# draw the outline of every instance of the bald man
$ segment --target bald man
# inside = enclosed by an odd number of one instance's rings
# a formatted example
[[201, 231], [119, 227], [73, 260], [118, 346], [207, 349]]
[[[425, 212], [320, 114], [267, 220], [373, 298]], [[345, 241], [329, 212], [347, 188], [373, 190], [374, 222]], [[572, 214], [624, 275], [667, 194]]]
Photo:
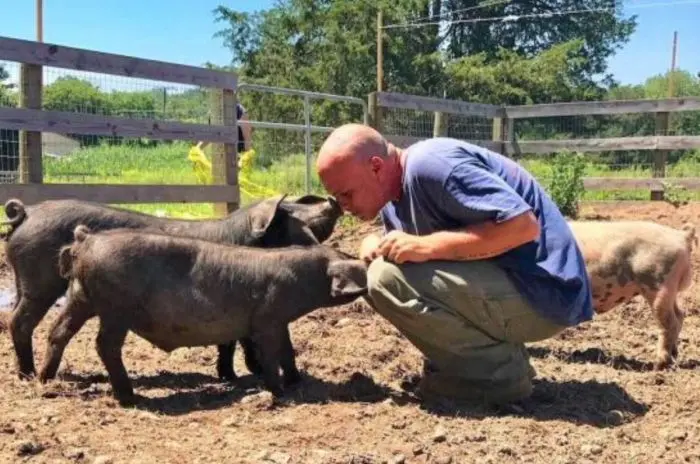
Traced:
[[534, 372], [523, 343], [542, 340], [592, 318], [591, 290], [582, 255], [562, 214], [535, 179], [520, 165], [502, 155], [449, 137], [423, 140], [403, 150], [387, 142], [377, 131], [365, 125], [349, 124], [332, 131], [320, 150], [316, 167], [323, 184], [347, 212], [368, 221], [379, 215], [384, 227], [384, 235], [364, 238], [359, 255], [370, 263], [368, 271], [369, 303], [407, 337], [426, 357], [419, 392], [426, 396], [441, 395], [499, 403], [518, 401], [531, 395]]

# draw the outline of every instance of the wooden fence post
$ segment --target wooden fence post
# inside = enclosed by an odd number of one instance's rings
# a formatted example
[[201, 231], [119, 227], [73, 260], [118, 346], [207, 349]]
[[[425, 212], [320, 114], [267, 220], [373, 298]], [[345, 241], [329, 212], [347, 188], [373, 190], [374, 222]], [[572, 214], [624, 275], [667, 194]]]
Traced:
[[[43, 183], [42, 148], [42, 131], [33, 131], [19, 130], [19, 160], [20, 182], [24, 184], [28, 183], [37, 184]], [[42, 110], [42, 91], [43, 83], [42, 66], [34, 64], [21, 64], [20, 79], [20, 108]]]
[[[665, 178], [665, 169], [669, 150], [655, 150], [653, 153], [653, 164], [652, 177], [657, 178]], [[670, 114], [671, 113], [665, 112], [656, 113], [655, 126], [655, 135], [659, 135], [664, 136], [668, 135]], [[655, 201], [660, 201], [664, 200], [664, 190], [650, 190], [650, 200]]]
[[492, 140], [498, 144], [498, 151], [500, 154], [507, 155], [507, 144], [512, 141], [513, 135], [513, 120], [510, 120], [504, 115], [498, 118], [493, 118], [492, 133]]
[[434, 118], [433, 137], [444, 137], [448, 135], [449, 120], [449, 116], [447, 113], [439, 112], [434, 112]]
[[[241, 200], [238, 178], [237, 134], [230, 142], [212, 144], [212, 173], [213, 183], [227, 185], [238, 193], [238, 203], [214, 203], [214, 213], [218, 216], [223, 216], [229, 214], [239, 208]], [[211, 92], [212, 99], [210, 107], [212, 111], [211, 115], [213, 124], [237, 127], [236, 107], [237, 103], [236, 92], [231, 89], [218, 89]]]
[[382, 131], [382, 108], [379, 106], [377, 98], [378, 95], [377, 92], [371, 92], [368, 97], [368, 102], [369, 122], [370, 126], [381, 133]]

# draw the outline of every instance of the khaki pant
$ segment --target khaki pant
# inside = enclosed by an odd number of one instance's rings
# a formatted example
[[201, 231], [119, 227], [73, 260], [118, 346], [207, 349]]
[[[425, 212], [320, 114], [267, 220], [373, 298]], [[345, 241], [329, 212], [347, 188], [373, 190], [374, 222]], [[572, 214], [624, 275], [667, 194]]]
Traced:
[[371, 263], [368, 272], [369, 295], [366, 299], [371, 306], [391, 323], [424, 354], [428, 361], [420, 387], [423, 394], [435, 393], [465, 399], [476, 399], [496, 403], [512, 401], [529, 396], [532, 390], [531, 380], [534, 375], [524, 344], [552, 337], [565, 328], [540, 317], [517, 291], [504, 272], [492, 262], [487, 260], [466, 262], [438, 261], [397, 265], [385, 261], [380, 258]]

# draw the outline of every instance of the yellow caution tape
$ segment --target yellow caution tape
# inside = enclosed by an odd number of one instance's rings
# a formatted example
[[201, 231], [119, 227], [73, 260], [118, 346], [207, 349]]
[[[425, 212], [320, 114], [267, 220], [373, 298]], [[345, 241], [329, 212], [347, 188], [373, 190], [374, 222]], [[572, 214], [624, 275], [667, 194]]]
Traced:
[[[255, 150], [252, 149], [240, 154], [238, 162], [238, 168], [239, 186], [242, 191], [250, 196], [256, 197], [278, 195], [278, 192], [255, 183], [249, 180], [249, 176], [252, 170], [255, 154]], [[188, 151], [188, 158], [193, 164], [193, 169], [199, 183], [206, 184], [211, 184], [213, 179], [212, 172], [212, 164], [202, 149], [202, 141]]]

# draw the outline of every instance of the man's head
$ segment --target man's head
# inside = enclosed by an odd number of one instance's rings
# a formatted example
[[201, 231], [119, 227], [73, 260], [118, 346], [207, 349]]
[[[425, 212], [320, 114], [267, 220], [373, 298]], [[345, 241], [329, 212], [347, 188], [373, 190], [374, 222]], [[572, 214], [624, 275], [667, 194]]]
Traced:
[[385, 204], [396, 197], [400, 188], [401, 172], [398, 156], [398, 150], [390, 144], [375, 130], [368, 126], [357, 124], [346, 124], [335, 129], [325, 141], [319, 152], [316, 165], [319, 176], [326, 190], [337, 199], [343, 209], [365, 220], [373, 219]]

